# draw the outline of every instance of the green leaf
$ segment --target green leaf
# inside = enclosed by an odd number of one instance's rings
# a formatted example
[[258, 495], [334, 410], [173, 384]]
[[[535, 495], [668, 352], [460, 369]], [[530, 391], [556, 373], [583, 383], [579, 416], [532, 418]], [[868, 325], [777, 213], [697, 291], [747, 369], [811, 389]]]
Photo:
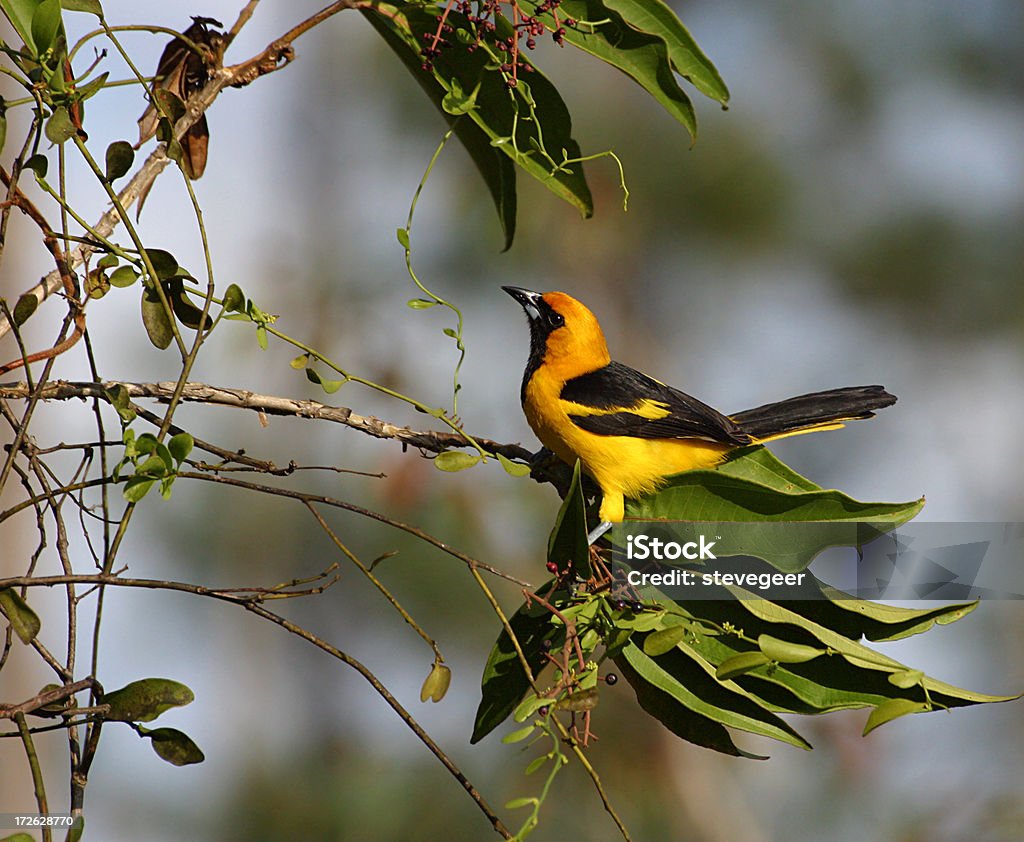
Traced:
[[7, 124], [5, 105], [2, 96], [0, 96], [0, 153], [2, 153], [6, 142]]
[[688, 31], [671, 8], [660, 0], [604, 0], [605, 5], [619, 13], [628, 25], [643, 32], [659, 37], [665, 42], [673, 69], [683, 76], [703, 94], [725, 105], [729, 98], [729, 91], [714, 65], [700, 49]]
[[581, 579], [590, 579], [593, 574], [590, 563], [590, 548], [588, 540], [585, 503], [582, 490], [581, 466], [578, 459], [574, 467], [572, 480], [567, 493], [560, 508], [548, 542], [547, 561], [554, 562], [558, 570], [564, 570], [567, 562]]
[[55, 108], [45, 125], [45, 134], [48, 140], [58, 145], [63, 143], [76, 134], [77, 129], [73, 123], [65, 106], [61, 105]]
[[[822, 644], [842, 656], [818, 659], [799, 667], [809, 676], [834, 676], [845, 667], [840, 662], [844, 660], [858, 667], [858, 689], [871, 691], [881, 695], [892, 694], [892, 686], [887, 679], [891, 673], [905, 669], [903, 664], [844, 636], [810, 621], [784, 606], [764, 600], [750, 599], [738, 599], [735, 604], [751, 617], [779, 628], [781, 624], [793, 625], [810, 634]], [[920, 686], [928, 690], [933, 701], [945, 707], [953, 707], [981, 703], [1013, 700], [1020, 697], [989, 695], [956, 687], [926, 676]], [[754, 623], [748, 619], [737, 624], [743, 626]]]
[[901, 689], [908, 689], [921, 683], [924, 677], [923, 671], [911, 669], [906, 669], [889, 675], [888, 681], [895, 686]]
[[[513, 234], [507, 222], [514, 219], [514, 208], [509, 204], [514, 195], [514, 177], [495, 167], [493, 155], [505, 155], [561, 198], [577, 207], [584, 217], [592, 215], [592, 200], [583, 174], [578, 144], [572, 139], [570, 115], [556, 88], [538, 71], [529, 72], [529, 82], [509, 91], [505, 78], [482, 49], [470, 52], [465, 49], [444, 50], [433, 62], [431, 70], [423, 71], [420, 51], [424, 36], [436, 30], [437, 18], [415, 4], [378, 5], [379, 14], [364, 12], [443, 112], [445, 97], [457, 90], [476, 90], [476, 107], [458, 117], [445, 113], [447, 121], [459, 120], [454, 129], [485, 176], [505, 227], [507, 248]], [[487, 36], [489, 40], [511, 38], [512, 26], [504, 17], [497, 18], [497, 31]], [[450, 11], [447, 21], [457, 28], [470, 29], [464, 16]], [[462, 126], [469, 122], [478, 129], [467, 140]], [[535, 152], [542, 135], [545, 154]], [[490, 143], [505, 137], [511, 140], [494, 147]]]
[[186, 459], [191, 452], [194, 446], [194, 439], [188, 432], [182, 432], [173, 436], [169, 441], [167, 446], [169, 452], [179, 466]]
[[39, 303], [37, 298], [29, 293], [25, 293], [20, 296], [15, 306], [13, 313], [14, 324], [19, 327], [27, 321], [37, 309]]
[[504, 805], [506, 809], [517, 809], [529, 806], [536, 806], [539, 802], [538, 798], [534, 797], [519, 797], [509, 801]]
[[420, 696], [421, 702], [425, 702], [429, 699], [436, 703], [441, 701], [448, 691], [451, 680], [451, 669], [442, 663], [435, 662], [422, 686]]
[[479, 92], [479, 84], [469, 95], [465, 94], [457, 79], [452, 79], [450, 88], [443, 98], [440, 106], [447, 114], [458, 116], [473, 110], [476, 106], [476, 99]]
[[83, 102], [102, 90], [109, 76], [109, 72], [104, 72], [80, 87], [76, 89], [76, 97], [79, 102]]
[[440, 453], [433, 461], [436, 468], [446, 472], [457, 472], [471, 467], [477, 464], [481, 458], [479, 454], [473, 454], [460, 451], [451, 450]]
[[112, 182], [126, 174], [130, 169], [134, 161], [135, 152], [131, 144], [122, 140], [112, 142], [108, 147], [105, 154], [105, 174], [107, 181]]
[[[497, 640], [489, 655], [482, 677], [482, 697], [476, 714], [471, 742], [475, 744], [492, 731], [508, 717], [531, 688], [530, 680], [520, 662], [515, 648], [506, 630], [502, 628]], [[509, 625], [535, 677], [547, 663], [547, 653], [561, 646], [565, 638], [565, 626], [551, 624], [551, 614], [535, 604], [528, 606], [524, 604], [509, 620]], [[564, 599], [564, 592], [550, 593], [552, 583], [548, 581], [538, 592], [548, 594], [548, 601]]]
[[543, 755], [533, 759], [527, 766], [524, 771], [524, 775], [528, 776], [533, 774], [541, 768], [552, 759], [549, 755]]
[[539, 696], [534, 693], [529, 693], [516, 707], [513, 713], [513, 719], [517, 722], [522, 722], [538, 713], [542, 708], [550, 706], [555, 699]]
[[894, 719], [910, 714], [932, 710], [927, 702], [916, 702], [908, 699], [896, 698], [885, 702], [874, 708], [868, 718], [863, 731], [864, 736], [881, 725]]
[[447, 91], [432, 73], [425, 72], [417, 52], [382, 20], [371, 12], [364, 10], [363, 14], [409, 70], [450, 126], [454, 128], [455, 134], [469, 154], [485, 183], [497, 211], [504, 236], [503, 250], [510, 248], [514, 237], [517, 205], [515, 165], [507, 155], [491, 146], [491, 137], [471, 120], [456, 118], [444, 112], [441, 103]]
[[29, 834], [20, 832], [0, 838], [0, 842], [35, 842], [35, 838]]
[[[627, 500], [626, 517], [644, 520], [689, 521], [703, 523], [724, 523], [715, 555], [748, 555], [763, 559], [782, 572], [800, 572], [826, 547], [860, 545], [913, 518], [923, 507], [924, 499], [905, 503], [866, 503], [855, 500], [835, 490], [806, 490], [786, 492], [772, 486], [792, 483], [775, 474], [769, 486], [740, 476], [740, 458], [731, 463], [733, 470], [696, 470], [676, 475], [658, 492], [638, 500]], [[763, 460], [759, 460], [751, 468], [765, 479]], [[779, 530], [778, 524], [794, 524], [799, 526]]]
[[118, 384], [105, 390], [111, 405], [115, 410], [124, 423], [129, 423], [135, 419], [137, 413], [130, 407], [130, 397], [127, 389], [123, 384]]
[[132, 722], [150, 722], [168, 709], [188, 705], [195, 699], [191, 689], [180, 682], [163, 678], [148, 678], [129, 683], [124, 687], [106, 694], [101, 698], [100, 703], [110, 706], [110, 712], [106, 715], [109, 720]]
[[615, 658], [615, 662], [623, 676], [633, 688], [641, 708], [659, 721], [674, 734], [687, 741], [728, 755], [745, 757], [753, 759], [768, 759], [762, 756], [747, 753], [736, 746], [726, 728], [719, 722], [694, 710], [655, 683], [647, 680], [631, 663], [625, 653], [630, 652], [635, 658], [635, 647], [627, 646], [622, 655]]
[[517, 477], [528, 476], [531, 471], [531, 466], [525, 463], [515, 462], [511, 460], [499, 453], [496, 453], [497, 458], [503, 469], [512, 476]]
[[258, 345], [261, 350], [267, 350], [268, 346], [268, 339], [265, 325], [259, 324], [256, 329], [256, 336]]
[[48, 160], [45, 155], [41, 153], [37, 153], [29, 158], [25, 164], [26, 168], [32, 170], [38, 180], [44, 180], [48, 171]]
[[109, 275], [108, 279], [111, 286], [121, 288], [126, 288], [131, 286], [137, 281], [139, 276], [135, 267], [129, 264], [125, 264], [120, 266]]
[[407, 302], [407, 306], [413, 309], [426, 309], [437, 306], [438, 302], [425, 299], [412, 299]]
[[963, 618], [977, 607], [978, 601], [918, 609], [886, 605], [857, 598], [815, 580], [825, 599], [803, 601], [793, 606], [801, 615], [854, 640], [864, 637], [872, 641], [887, 641], [900, 639], [927, 631], [936, 624], [945, 625]]
[[146, 731], [143, 735], [151, 740], [154, 751], [164, 760], [174, 765], [179, 766], [201, 763], [205, 758], [203, 753], [190, 737], [177, 729], [169, 728], [159, 728]]
[[[342, 380], [324, 380], [313, 368], [306, 368], [305, 372], [308, 380], [320, 386], [326, 393], [331, 394], [339, 390], [346, 381]], [[292, 363], [297, 362], [294, 359]]]
[[169, 316], [158, 294], [154, 289], [148, 287], [143, 290], [141, 301], [142, 320], [151, 343], [159, 349], [166, 349], [171, 343], [174, 337], [173, 327]]
[[132, 503], [136, 503], [145, 497], [156, 481], [155, 479], [139, 476], [132, 476], [126, 483], [123, 492], [124, 499]]
[[172, 311], [180, 323], [194, 330], [198, 330], [208, 323], [204, 317], [202, 309], [194, 305], [185, 291], [182, 277], [171, 277], [164, 284], [165, 293], [172, 307]]
[[41, 627], [40, 619], [23, 598], [12, 588], [0, 589], [0, 611], [7, 619], [11, 627], [23, 643], [29, 645], [38, 634]]
[[238, 312], [243, 311], [245, 304], [245, 298], [243, 292], [237, 284], [232, 283], [228, 287], [222, 300], [222, 305], [225, 311], [230, 312]]
[[161, 249], [151, 248], [147, 248], [146, 253], [152, 266], [158, 278], [164, 280], [174, 277], [178, 271], [179, 265], [175, 257], [171, 253]]
[[59, 0], [41, 0], [31, 18], [31, 34], [37, 56], [40, 56], [52, 47], [61, 26], [61, 5]]
[[104, 254], [97, 262], [97, 267], [108, 270], [116, 267], [119, 262], [119, 258], [113, 254]]
[[615, 663], [624, 661], [646, 682], [667, 693], [690, 710], [725, 725], [776, 739], [808, 750], [811, 745], [784, 721], [767, 710], [747, 692], [737, 685], [725, 685], [714, 669], [681, 646], [663, 655], [656, 661], [645, 654], [632, 640], [624, 649], [622, 655]]
[[140, 455], [151, 454], [156, 450], [159, 443], [155, 435], [148, 433], [143, 433], [136, 438], [134, 444], [135, 452]]
[[501, 742], [505, 744], [514, 744], [528, 738], [537, 728], [531, 724], [507, 734], [502, 738]]
[[[409, 231], [405, 228], [397, 228], [396, 233], [397, 239], [404, 249], [408, 250], [410, 247]], [[411, 301], [409, 306], [412, 306]]]
[[825, 650], [776, 638], [766, 634], [760, 634], [757, 641], [760, 651], [771, 660], [781, 663], [804, 663], [825, 654]]
[[643, 650], [646, 655], [654, 657], [664, 654], [674, 648], [689, 633], [689, 627], [683, 623], [656, 630], [646, 636], [643, 643]]
[[[672, 117], [685, 126], [692, 137], [696, 137], [696, 120], [692, 104], [680, 87], [673, 72], [669, 48], [663, 35], [673, 37], [663, 25], [655, 35], [633, 27], [611, 4], [595, 0], [562, 0], [557, 9], [560, 20], [566, 17], [603, 22], [592, 28], [587, 26], [565, 27], [565, 42], [594, 56], [625, 73], [647, 91]], [[532, 16], [538, 16], [548, 29], [554, 29], [554, 22], [550, 13], [537, 15], [538, 2], [531, 0], [520, 0], [521, 9]], [[625, 11], [636, 11], [627, 3], [623, 3]], [[674, 40], [680, 53], [684, 49]]]
[[779, 460], [768, 448], [761, 445], [753, 445], [731, 451], [727, 456], [726, 461], [716, 469], [721, 474], [747, 480], [786, 493], [822, 490], [819, 486], [796, 472]]
[[33, 16], [42, 0], [1, 0], [0, 7], [25, 45], [29, 53], [33, 55], [37, 54], [32, 36], [32, 28]]
[[64, 9], [68, 11], [84, 12], [94, 14], [98, 17], [102, 17], [103, 13], [99, 0], [61, 0], [61, 4]]
[[770, 658], [762, 652], [756, 651], [739, 653], [718, 666], [715, 672], [716, 678], [722, 681], [726, 681], [770, 663]]

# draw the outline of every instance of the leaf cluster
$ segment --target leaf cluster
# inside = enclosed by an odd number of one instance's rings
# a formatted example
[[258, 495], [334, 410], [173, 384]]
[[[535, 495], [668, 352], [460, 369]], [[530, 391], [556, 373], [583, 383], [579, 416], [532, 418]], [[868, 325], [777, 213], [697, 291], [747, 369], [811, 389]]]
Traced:
[[[754, 757], [736, 745], [730, 731], [740, 730], [810, 749], [810, 744], [780, 714], [816, 715], [849, 708], [871, 708], [863, 733], [902, 715], [1017, 698], [982, 694], [948, 685], [886, 656], [864, 643], [897, 640], [962, 618], [976, 608], [976, 602], [917, 609], [881, 605], [843, 593], [808, 574], [816, 598], [777, 603], [731, 585], [718, 588], [713, 599], [674, 601], [654, 588], [630, 589], [619, 579], [595, 577], [595, 560], [587, 545], [585, 508], [577, 467], [576, 477], [563, 503], [549, 542], [548, 566], [557, 576], [539, 590], [549, 607], [527, 599], [499, 635], [485, 666], [472, 740], [479, 741], [515, 711], [517, 719], [535, 717], [537, 711], [575, 710], [582, 693], [590, 710], [610, 682], [598, 678], [602, 668], [613, 667], [631, 684], [641, 708], [682, 739], [729, 755]], [[767, 535], [774, 523], [809, 521], [835, 526], [867, 520], [875, 531], [891, 528], [915, 516], [923, 503], [861, 503], [833, 490], [820, 489], [759, 447], [745, 450], [718, 471], [692, 471], [672, 479], [662, 491], [628, 505], [630, 515], [647, 519], [735, 521], [764, 525]], [[836, 542], [837, 533], [811, 530], [805, 544], [762, 555], [777, 570], [803, 569], [822, 548]], [[562, 647], [575, 655], [560, 663], [549, 654]]]

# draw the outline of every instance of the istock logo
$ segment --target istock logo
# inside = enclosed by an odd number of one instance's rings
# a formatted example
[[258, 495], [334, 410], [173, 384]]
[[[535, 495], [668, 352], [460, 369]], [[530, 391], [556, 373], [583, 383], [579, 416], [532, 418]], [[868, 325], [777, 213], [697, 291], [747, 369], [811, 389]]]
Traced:
[[643, 561], [648, 559], [657, 561], [685, 559], [690, 560], [712, 560], [717, 559], [712, 550], [717, 541], [708, 541], [702, 533], [698, 540], [681, 543], [673, 541], [663, 541], [662, 539], [645, 535], [631, 535], [627, 537], [626, 559]]

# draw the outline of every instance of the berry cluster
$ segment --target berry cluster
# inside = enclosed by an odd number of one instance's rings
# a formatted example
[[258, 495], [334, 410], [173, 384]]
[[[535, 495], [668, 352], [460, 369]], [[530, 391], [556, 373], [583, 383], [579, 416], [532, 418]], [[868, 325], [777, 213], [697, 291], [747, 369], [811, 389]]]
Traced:
[[[563, 0], [545, 0], [536, 7], [536, 15], [527, 14], [520, 6], [518, 0], [447, 0], [446, 6], [438, 18], [437, 29], [432, 33], [424, 33], [423, 39], [425, 43], [421, 50], [422, 68], [428, 72], [433, 69], [434, 61], [444, 49], [453, 47], [454, 27], [447, 20], [452, 9], [466, 18], [472, 29], [472, 36], [458, 36], [454, 40], [463, 43], [468, 53], [477, 50], [484, 39], [489, 40], [501, 55], [500, 69], [506, 77], [506, 86], [516, 88], [519, 71], [531, 72], [534, 68], [520, 57], [521, 44], [532, 51], [536, 46], [537, 40], [547, 29], [538, 16], [550, 14], [556, 27], [551, 31], [552, 38], [559, 46], [563, 46], [567, 27], [576, 27], [576, 21], [571, 18], [559, 18], [558, 9]], [[494, 38], [499, 17], [508, 18], [504, 6], [510, 7], [513, 34], [506, 38]]]

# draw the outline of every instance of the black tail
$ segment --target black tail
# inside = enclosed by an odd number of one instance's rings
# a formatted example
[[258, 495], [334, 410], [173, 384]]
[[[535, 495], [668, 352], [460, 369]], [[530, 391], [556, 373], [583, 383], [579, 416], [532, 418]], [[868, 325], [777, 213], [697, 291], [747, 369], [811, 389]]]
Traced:
[[849, 420], [869, 418], [875, 416], [873, 411], [889, 406], [896, 402], [897, 398], [886, 392], [882, 386], [847, 387], [803, 395], [741, 412], [731, 416], [743, 431], [760, 440], [765, 440], [803, 432]]

